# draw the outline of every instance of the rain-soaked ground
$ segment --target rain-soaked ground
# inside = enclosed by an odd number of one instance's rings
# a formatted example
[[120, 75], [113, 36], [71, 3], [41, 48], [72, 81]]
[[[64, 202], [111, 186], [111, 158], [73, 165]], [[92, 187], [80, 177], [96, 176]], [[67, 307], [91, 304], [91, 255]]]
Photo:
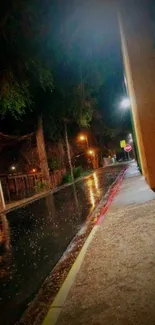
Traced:
[[98, 170], [87, 178], [76, 183], [75, 187], [69, 186], [57, 192], [30, 204], [22, 208], [19, 208], [5, 215], [0, 216], [0, 324], [5, 325], [13, 325], [19, 319], [31, 300], [64, 252], [72, 239], [76, 234], [95, 207], [119, 173], [121, 166], [116, 166]]

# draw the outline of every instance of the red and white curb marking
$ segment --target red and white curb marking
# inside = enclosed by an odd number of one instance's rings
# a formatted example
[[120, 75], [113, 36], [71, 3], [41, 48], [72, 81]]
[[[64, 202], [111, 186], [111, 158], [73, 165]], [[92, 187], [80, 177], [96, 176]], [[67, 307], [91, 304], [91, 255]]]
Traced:
[[103, 219], [107, 211], [113, 200], [119, 189], [122, 182], [127, 169], [127, 167], [118, 177], [116, 180], [115, 184], [112, 186], [109, 196], [105, 205], [103, 208], [102, 210], [101, 208], [100, 216], [99, 216], [97, 221], [96, 224], [99, 225]]

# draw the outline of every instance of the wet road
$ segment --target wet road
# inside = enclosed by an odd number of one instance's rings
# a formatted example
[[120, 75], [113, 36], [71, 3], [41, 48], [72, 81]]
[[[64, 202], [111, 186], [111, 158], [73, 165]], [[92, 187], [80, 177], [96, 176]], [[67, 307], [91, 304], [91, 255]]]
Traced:
[[30, 301], [31, 301], [43, 282], [62, 255], [68, 245], [95, 207], [107, 190], [110, 184], [114, 181], [122, 167], [117, 165], [116, 167], [107, 167], [104, 171], [102, 169], [94, 173], [86, 179], [76, 183], [75, 188], [70, 186], [24, 207], [11, 212], [6, 215], [0, 216], [0, 324], [5, 325], [13, 325], [21, 316]]

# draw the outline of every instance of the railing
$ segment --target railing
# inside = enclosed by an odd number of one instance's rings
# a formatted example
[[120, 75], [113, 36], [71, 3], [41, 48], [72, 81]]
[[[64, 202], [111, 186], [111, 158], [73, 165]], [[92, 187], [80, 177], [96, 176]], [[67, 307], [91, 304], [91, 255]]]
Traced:
[[[22, 199], [29, 197], [30, 197], [36, 193], [36, 187], [35, 185], [37, 180], [41, 182], [42, 182], [42, 178], [41, 173], [37, 173], [33, 174], [29, 174], [11, 175], [0, 175], [0, 178], [2, 186], [4, 197], [6, 203], [9, 202]], [[61, 184], [62, 179], [66, 172], [66, 171], [67, 170], [63, 169], [61, 170], [57, 170], [50, 174], [51, 180], [51, 187], [52, 189]]]

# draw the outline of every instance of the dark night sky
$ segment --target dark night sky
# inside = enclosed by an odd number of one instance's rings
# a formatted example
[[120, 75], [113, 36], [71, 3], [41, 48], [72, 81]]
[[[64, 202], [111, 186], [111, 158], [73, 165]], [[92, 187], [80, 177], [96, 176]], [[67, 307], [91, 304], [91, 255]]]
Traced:
[[[100, 0], [92, 1], [80, 1], [72, 1], [73, 6], [70, 6], [71, 1], [65, 1], [63, 5], [60, 5], [60, 1], [56, 1], [57, 5], [53, 6], [53, 15], [50, 11], [48, 20], [51, 20], [51, 32], [52, 38], [48, 40], [48, 47], [52, 46], [52, 42], [56, 43], [60, 53], [65, 53], [65, 58], [70, 62], [71, 70], [76, 72], [77, 67], [81, 65], [83, 71], [91, 66], [96, 64], [97, 68], [102, 71], [103, 79], [103, 86], [100, 90], [99, 103], [103, 112], [103, 116], [111, 126], [120, 125], [120, 115], [121, 117], [121, 122], [126, 125], [130, 125], [129, 113], [120, 112], [119, 103], [121, 99], [125, 95], [124, 82], [124, 72], [122, 60], [120, 38], [116, 12], [109, 2]], [[59, 8], [59, 15], [55, 14], [57, 12], [56, 8]]]
[[[44, 9], [46, 4], [50, 3], [51, 9], [48, 11], [48, 5], [44, 19], [51, 31], [50, 36], [45, 41], [45, 47], [42, 49], [44, 54], [51, 51], [51, 55], [53, 55], [53, 48], [69, 62], [71, 73], [76, 75], [77, 69], [80, 63], [83, 71], [95, 64], [103, 73], [103, 85], [100, 90], [99, 101], [106, 122], [113, 126], [120, 123], [120, 115], [119, 104], [121, 97], [124, 96], [123, 79], [123, 70], [119, 32], [117, 23], [116, 14], [112, 7], [106, 1], [104, 5], [102, 0], [92, 1], [63, 1], [57, 0], [50, 1], [46, 0], [44, 4]], [[122, 123], [129, 123], [129, 115], [128, 113], [124, 115]], [[2, 121], [1, 121], [1, 126], [6, 124]], [[67, 77], [70, 78], [70, 74], [69, 71]]]
[[[84, 1], [78, 1], [78, 4], [71, 8], [67, 9], [66, 1], [61, 9], [63, 14], [58, 17], [50, 13], [49, 16], [55, 18], [52, 19], [51, 30], [52, 39], [48, 40], [51, 44], [53, 39], [57, 44], [57, 41], [61, 40], [61, 45], [59, 44], [61, 51], [66, 54], [67, 59], [73, 63], [72, 68], [75, 69], [77, 64], [88, 65], [90, 58], [93, 65], [97, 61], [103, 73], [103, 81], [108, 82], [108, 88], [113, 80], [116, 88], [116, 93], [122, 93], [123, 70], [121, 52], [119, 32], [117, 21], [116, 12], [112, 10], [111, 6], [103, 5], [101, 1], [86, 1], [85, 0], [85, 5], [79, 3]], [[116, 87], [117, 82], [121, 85]], [[66, 8], [64, 15], [64, 8]]]

